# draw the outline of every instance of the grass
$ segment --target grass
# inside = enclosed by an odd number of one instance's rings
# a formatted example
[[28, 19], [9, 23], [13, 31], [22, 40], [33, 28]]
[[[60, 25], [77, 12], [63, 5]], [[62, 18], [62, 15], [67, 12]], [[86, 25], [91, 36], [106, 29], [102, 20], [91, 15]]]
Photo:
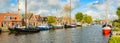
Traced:
[[7, 27], [2, 27], [2, 29], [1, 27], [2, 31], [9, 31]]
[[120, 43], [120, 37], [118, 36], [112, 36], [109, 41], [109, 43]]

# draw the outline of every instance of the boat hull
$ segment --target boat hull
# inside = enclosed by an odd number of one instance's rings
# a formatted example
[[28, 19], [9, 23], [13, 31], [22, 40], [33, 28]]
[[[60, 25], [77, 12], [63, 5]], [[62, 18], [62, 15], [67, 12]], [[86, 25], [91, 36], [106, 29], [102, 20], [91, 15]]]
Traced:
[[64, 28], [75, 28], [77, 26], [68, 25], [64, 25]]
[[81, 27], [83, 25], [77, 25], [77, 27]]
[[20, 32], [39, 32], [39, 29], [31, 28], [7, 28], [11, 31]]
[[36, 27], [36, 29], [39, 29], [41, 31], [50, 30], [50, 28], [44, 27]]
[[62, 29], [64, 27], [62, 26], [53, 26], [54, 29]]
[[103, 35], [107, 35], [111, 34], [111, 29], [103, 29], [102, 32], [103, 30]]

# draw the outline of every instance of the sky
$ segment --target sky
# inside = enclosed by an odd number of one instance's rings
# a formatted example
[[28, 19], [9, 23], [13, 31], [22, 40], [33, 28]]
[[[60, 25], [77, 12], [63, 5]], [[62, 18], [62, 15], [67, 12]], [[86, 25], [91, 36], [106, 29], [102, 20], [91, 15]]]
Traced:
[[[27, 11], [35, 14], [40, 14], [42, 16], [54, 16], [61, 17], [67, 14], [63, 9], [64, 9], [64, 6], [69, 5], [70, 5], [70, 0], [27, 0], [28, 4], [28, 6], [27, 4], [28, 8]], [[71, 7], [72, 9], [71, 14], [71, 18], [76, 18], [74, 17], [77, 12], [83, 12], [81, 13], [86, 14], [92, 16], [93, 19], [100, 19], [104, 20], [105, 18], [106, 3], [106, 0], [71, 0]], [[0, 13], [6, 12], [13, 13], [17, 13], [18, 11], [17, 12], [18, 6], [18, 0], [0, 0]], [[109, 4], [108, 5], [108, 13], [109, 15], [108, 16], [110, 20], [113, 20], [118, 18], [116, 15], [116, 11], [117, 9], [120, 5], [120, 0], [108, 0]], [[25, 11], [24, 8], [25, 10], [24, 4], [25, 6], [25, 1], [23, 0], [19, 0], [19, 6], [21, 15], [22, 13], [23, 15]]]

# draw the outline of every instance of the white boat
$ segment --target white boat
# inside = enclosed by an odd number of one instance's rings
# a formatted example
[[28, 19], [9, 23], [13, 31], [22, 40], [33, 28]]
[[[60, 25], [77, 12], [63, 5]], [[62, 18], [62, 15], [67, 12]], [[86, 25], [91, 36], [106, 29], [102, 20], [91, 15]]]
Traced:
[[35, 27], [41, 31], [46, 30], [50, 30], [50, 27], [46, 24], [44, 24], [40, 26], [37, 26]]
[[77, 26], [82, 26], [82, 24], [80, 23], [76, 23]]
[[53, 28], [60, 29], [61, 28], [62, 30], [63, 26], [64, 25], [54, 25]]
[[81, 27], [84, 27], [89, 26], [87, 25], [89, 24], [85, 23], [81, 25], [83, 26]]

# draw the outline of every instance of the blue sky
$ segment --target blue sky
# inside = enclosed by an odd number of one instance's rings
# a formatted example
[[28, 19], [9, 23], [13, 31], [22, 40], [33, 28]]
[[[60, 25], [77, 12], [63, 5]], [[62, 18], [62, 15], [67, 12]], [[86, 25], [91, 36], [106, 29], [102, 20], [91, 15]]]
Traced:
[[[87, 14], [91, 16], [95, 19], [99, 19], [97, 18], [102, 19], [104, 19], [105, 13], [105, 8], [106, 2], [105, 4], [106, 0], [72, 0], [72, 8], [73, 6], [72, 14], [72, 18], [74, 18], [74, 15], [78, 12], [82, 12], [83, 14]], [[33, 0], [35, 1], [31, 0], [28, 0], [29, 3], [28, 8], [29, 6], [28, 11], [31, 12], [32, 12], [36, 14], [47, 15], [55, 15], [55, 13], [56, 11], [52, 9], [56, 9], [54, 8], [58, 9], [59, 12], [61, 12], [63, 8], [62, 7], [67, 3], [68, 5], [70, 0]], [[6, 0], [4, 1], [0, 0], [1, 4], [0, 2], [0, 12], [16, 12], [17, 10], [18, 5], [17, 4], [17, 0]], [[109, 19], [113, 18], [113, 16], [116, 20], [117, 16], [115, 14], [117, 13], [115, 13], [117, 8], [120, 4], [119, 2], [120, 2], [119, 0], [116, 0], [112, 1], [114, 0], [109, 0], [109, 12], [110, 10], [109, 15]], [[24, 12], [24, 0], [20, 0], [20, 1], [21, 7], [20, 5], [21, 12]]]

